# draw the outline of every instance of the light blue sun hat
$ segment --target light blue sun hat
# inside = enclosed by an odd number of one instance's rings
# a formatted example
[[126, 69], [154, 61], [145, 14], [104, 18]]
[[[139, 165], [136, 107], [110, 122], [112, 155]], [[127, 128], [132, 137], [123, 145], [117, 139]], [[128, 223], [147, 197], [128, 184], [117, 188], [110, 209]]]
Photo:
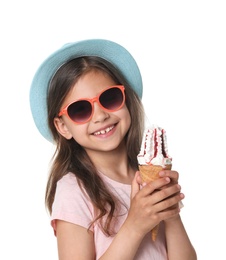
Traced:
[[104, 59], [111, 63], [115, 68], [119, 70], [130, 85], [140, 98], [142, 97], [143, 89], [142, 79], [138, 65], [130, 53], [122, 46], [112, 41], [101, 39], [88, 39], [90, 40], [85, 40], [67, 44], [48, 57], [39, 67], [33, 79], [30, 90], [30, 105], [33, 118], [37, 128], [44, 138], [51, 142], [54, 140], [48, 127], [47, 110], [47, 93], [50, 82], [53, 76], [61, 66], [72, 59], [84, 56], [96, 56]]

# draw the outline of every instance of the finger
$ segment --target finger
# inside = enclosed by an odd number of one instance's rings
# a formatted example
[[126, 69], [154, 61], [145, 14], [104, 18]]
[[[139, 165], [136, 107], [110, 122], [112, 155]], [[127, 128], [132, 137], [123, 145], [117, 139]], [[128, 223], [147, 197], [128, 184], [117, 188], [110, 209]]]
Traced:
[[166, 170], [164, 170], [160, 172], [159, 175], [161, 177], [169, 177], [172, 181], [176, 183], [177, 182], [178, 182], [179, 177], [179, 173], [176, 171]]
[[177, 193], [173, 195], [161, 201], [160, 201], [156, 204], [155, 205], [156, 211], [159, 212], [165, 211], [173, 208], [178, 208], [179, 210], [179, 202], [184, 198], [184, 194], [180, 193]]
[[137, 176], [137, 181], [139, 184], [140, 185], [144, 184], [142, 183], [142, 179], [140, 173], [140, 171], [138, 171]]
[[139, 178], [139, 173], [138, 170], [135, 174], [134, 178], [132, 182], [131, 189], [131, 199], [135, 198], [134, 197], [140, 189]]
[[177, 184], [174, 184], [170, 186], [160, 190], [160, 191], [157, 192], [153, 194], [153, 202], [155, 203], [159, 203], [177, 195], [180, 194], [181, 186]]
[[170, 218], [174, 217], [180, 213], [180, 211], [179, 207], [175, 207], [177, 208], [169, 208], [169, 209], [158, 213], [158, 215], [159, 219], [164, 220], [170, 219]]
[[147, 196], [151, 194], [155, 191], [160, 189], [166, 185], [170, 183], [170, 181], [171, 181], [169, 177], [164, 177], [166, 178], [160, 178], [154, 181], [148, 182], [150, 183], [143, 184], [142, 192], [144, 196]]

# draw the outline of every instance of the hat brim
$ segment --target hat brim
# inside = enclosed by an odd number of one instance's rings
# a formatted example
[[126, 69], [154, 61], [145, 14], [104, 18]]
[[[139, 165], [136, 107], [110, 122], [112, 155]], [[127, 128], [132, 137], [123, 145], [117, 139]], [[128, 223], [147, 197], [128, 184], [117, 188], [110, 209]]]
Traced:
[[116, 68], [120, 71], [130, 85], [141, 99], [143, 90], [141, 74], [136, 62], [130, 53], [122, 46], [112, 41], [100, 39], [91, 39], [67, 44], [48, 57], [41, 65], [37, 71], [33, 79], [30, 90], [30, 105], [33, 118], [37, 128], [44, 138], [51, 142], [54, 141], [48, 127], [47, 112], [47, 92], [49, 84], [53, 76], [62, 65], [72, 59], [84, 56], [96, 56], [104, 59], [108, 61]]

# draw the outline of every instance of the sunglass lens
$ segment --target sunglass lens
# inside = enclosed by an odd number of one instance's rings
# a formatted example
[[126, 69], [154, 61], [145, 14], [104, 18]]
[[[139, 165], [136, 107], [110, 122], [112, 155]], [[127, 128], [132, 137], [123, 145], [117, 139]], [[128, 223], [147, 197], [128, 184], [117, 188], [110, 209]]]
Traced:
[[81, 123], [86, 121], [87, 120], [88, 120], [92, 113], [92, 107], [90, 102], [86, 101], [76, 101], [69, 106], [67, 111], [69, 116], [74, 122]]
[[113, 110], [117, 109], [122, 105], [123, 101], [123, 95], [122, 91], [118, 88], [111, 88], [102, 93], [99, 99], [100, 102], [103, 107], [109, 110]]

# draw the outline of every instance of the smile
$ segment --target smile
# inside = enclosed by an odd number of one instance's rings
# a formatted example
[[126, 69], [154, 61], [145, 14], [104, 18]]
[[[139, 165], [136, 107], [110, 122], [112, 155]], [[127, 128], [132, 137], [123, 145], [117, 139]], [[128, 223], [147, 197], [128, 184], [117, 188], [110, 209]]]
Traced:
[[116, 125], [113, 125], [105, 129], [95, 132], [94, 133], [95, 136], [105, 134], [111, 131], [115, 126]]

